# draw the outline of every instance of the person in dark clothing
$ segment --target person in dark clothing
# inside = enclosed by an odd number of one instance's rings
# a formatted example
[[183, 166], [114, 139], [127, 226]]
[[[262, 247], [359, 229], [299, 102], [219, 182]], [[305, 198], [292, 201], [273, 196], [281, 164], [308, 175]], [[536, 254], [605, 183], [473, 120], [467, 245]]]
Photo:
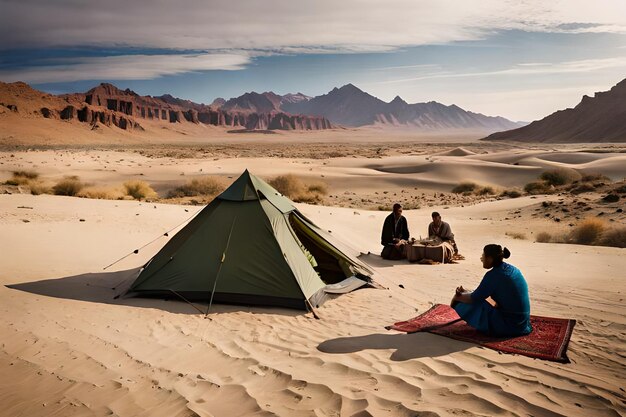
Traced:
[[458, 249], [455, 241], [454, 236], [448, 223], [442, 221], [441, 215], [437, 212], [432, 212], [432, 221], [428, 227], [428, 236], [431, 238], [437, 237], [445, 242], [449, 242], [453, 246], [455, 255], [459, 254], [458, 253]]
[[410, 235], [409, 233], [407, 220], [402, 214], [402, 206], [396, 202], [393, 207], [393, 211], [390, 215], [386, 217], [382, 228], [381, 243], [384, 247], [381, 254], [381, 258], [393, 260], [406, 258], [406, 245]]

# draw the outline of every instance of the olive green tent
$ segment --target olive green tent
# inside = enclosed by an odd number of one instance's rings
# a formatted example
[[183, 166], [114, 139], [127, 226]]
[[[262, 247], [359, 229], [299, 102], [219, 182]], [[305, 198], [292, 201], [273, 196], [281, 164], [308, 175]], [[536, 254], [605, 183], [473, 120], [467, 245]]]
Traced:
[[326, 299], [324, 288], [326, 284], [334, 284], [354, 275], [368, 281], [372, 271], [330, 242], [331, 237], [300, 213], [290, 200], [279, 193], [268, 184], [246, 170], [232, 185], [210, 203], [169, 241], [145, 266], [128, 291], [132, 295], [174, 295], [191, 300], [212, 300], [216, 302], [242, 304], [272, 305], [304, 309], [321, 304]]

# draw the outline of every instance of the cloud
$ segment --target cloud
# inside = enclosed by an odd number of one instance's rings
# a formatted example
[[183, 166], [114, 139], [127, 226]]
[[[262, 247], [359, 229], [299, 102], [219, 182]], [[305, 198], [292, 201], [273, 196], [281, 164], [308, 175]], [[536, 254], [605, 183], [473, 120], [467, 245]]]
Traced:
[[481, 39], [497, 30], [513, 29], [570, 33], [593, 32], [626, 32], [626, 3], [622, 0], [551, 0], [527, 0], [522, 2], [511, 0], [399, 0], [391, 1], [369, 0], [327, 0], [305, 1], [281, 0], [266, 1], [250, 0], [228, 1], [187, 0], [183, 2], [144, 0], [113, 0], [88, 2], [76, 0], [0, 0], [0, 49], [55, 47], [82, 45], [101, 47], [105, 46], [211, 50], [226, 49], [292, 51], [317, 53], [321, 50], [334, 50], [340, 52], [378, 52], [400, 47]]
[[612, 58], [594, 59], [570, 61], [555, 63], [525, 63], [517, 64], [510, 68], [491, 71], [469, 72], [445, 72], [439, 71], [432, 73], [425, 73], [412, 77], [387, 80], [371, 83], [374, 84], [389, 84], [404, 83], [431, 79], [448, 78], [462, 78], [479, 77], [532, 75], [553, 74], [580, 73], [589, 73], [605, 69], [624, 68], [626, 71], [626, 57], [614, 57]]
[[243, 69], [250, 61], [250, 56], [246, 54], [222, 53], [206, 53], [202, 54], [133, 55], [126, 55], [95, 57], [73, 58], [65, 59], [60, 62], [55, 60], [43, 65], [34, 66], [23, 69], [0, 70], [0, 79], [6, 82], [21, 81], [34, 84], [48, 82], [59, 82], [89, 80], [137, 80], [158, 78], [158, 77], [196, 71], [217, 70], [236, 70]]

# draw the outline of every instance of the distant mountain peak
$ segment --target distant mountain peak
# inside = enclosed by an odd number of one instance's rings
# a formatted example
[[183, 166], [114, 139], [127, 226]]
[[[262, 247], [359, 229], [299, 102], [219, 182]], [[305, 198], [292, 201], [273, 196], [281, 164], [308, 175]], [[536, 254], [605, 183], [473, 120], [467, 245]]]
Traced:
[[626, 91], [626, 78], [614, 86], [608, 91], [596, 92], [593, 97], [584, 94], [582, 99], [575, 107], [557, 111], [541, 119], [519, 128], [495, 133], [488, 136], [485, 140], [496, 140], [530, 142], [565, 143], [626, 142]]
[[389, 103], [392, 104], [397, 104], [406, 105], [409, 104], [398, 95]]

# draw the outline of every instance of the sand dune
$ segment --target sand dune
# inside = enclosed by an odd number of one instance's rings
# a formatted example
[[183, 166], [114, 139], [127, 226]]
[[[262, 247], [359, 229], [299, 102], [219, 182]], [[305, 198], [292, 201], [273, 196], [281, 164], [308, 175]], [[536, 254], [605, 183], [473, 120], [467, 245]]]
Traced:
[[[624, 413], [623, 373], [626, 347], [621, 336], [626, 327], [622, 296], [626, 290], [621, 274], [626, 265], [623, 249], [533, 243], [507, 238], [508, 213], [539, 201], [528, 197], [444, 210], [444, 216], [453, 226], [466, 261], [457, 265], [424, 266], [382, 261], [375, 254], [360, 257], [376, 270], [376, 279], [389, 290], [363, 289], [330, 301], [318, 310], [322, 321], [296, 311], [219, 305], [207, 320], [186, 304], [175, 300], [113, 299], [143, 263], [165, 242], [161, 239], [104, 272], [101, 268], [187, 219], [199, 208], [125, 201], [107, 201], [48, 196], [12, 195], [0, 197], [0, 221], [4, 236], [0, 244], [0, 296], [1, 304], [0, 329], [0, 399], [4, 415], [82, 415], [229, 416], [268, 415], [300, 416], [319, 415], [456, 415], [463, 413], [490, 415], [541, 415], [612, 416]], [[522, 268], [529, 282], [534, 313], [579, 319], [570, 347], [571, 364], [563, 365], [497, 353], [468, 344], [428, 334], [407, 335], [384, 331], [383, 326], [426, 310], [432, 303], [447, 302], [457, 284], [476, 285], [483, 272], [477, 261], [481, 245], [491, 241], [505, 243], [513, 252], [512, 262]], [[300, 205], [302, 211], [356, 252], [379, 251], [378, 235], [384, 212]], [[405, 212], [414, 234], [426, 228], [427, 209]], [[529, 234], [545, 225], [542, 219], [523, 223]]]

